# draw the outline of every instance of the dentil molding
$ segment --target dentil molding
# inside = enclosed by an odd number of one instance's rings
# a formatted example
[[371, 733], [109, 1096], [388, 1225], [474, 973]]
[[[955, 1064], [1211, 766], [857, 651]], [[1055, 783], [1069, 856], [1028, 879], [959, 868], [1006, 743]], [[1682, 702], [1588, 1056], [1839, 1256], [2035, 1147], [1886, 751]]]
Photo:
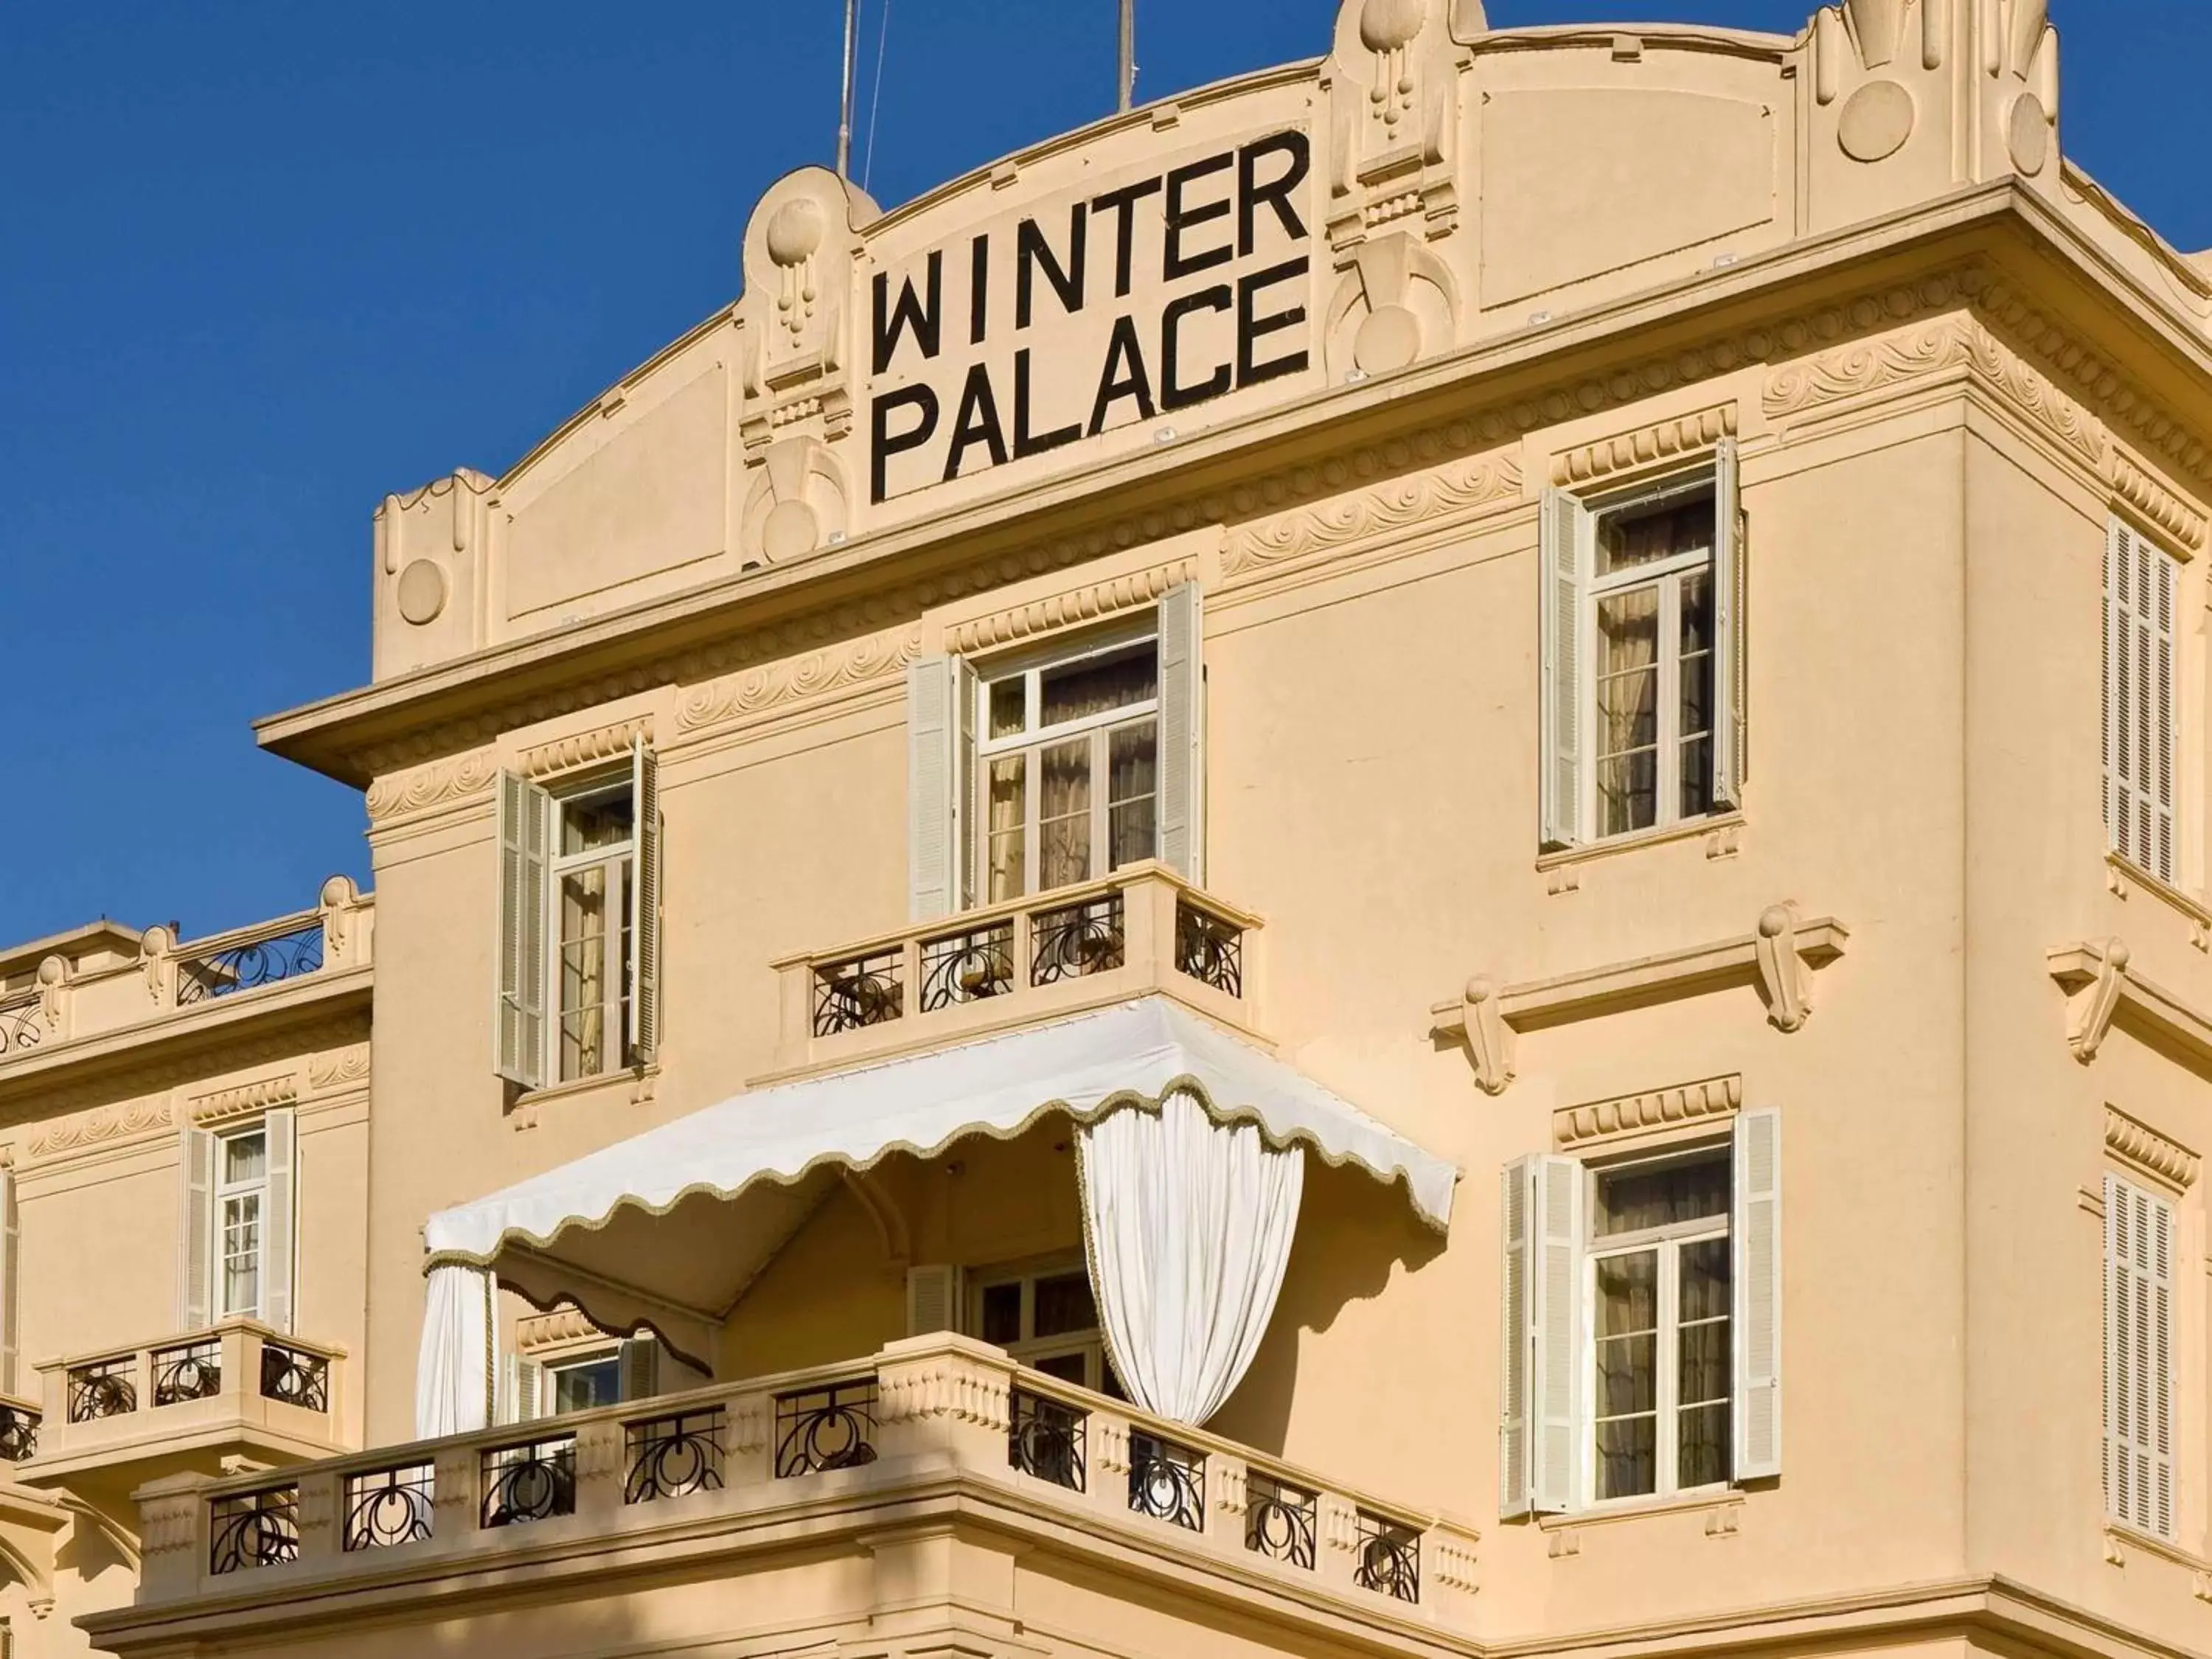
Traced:
[[1559, 453], [1552, 462], [1552, 483], [1561, 489], [1580, 486], [1617, 472], [1636, 470], [1712, 449], [1723, 438], [1735, 436], [1738, 430], [1738, 406], [1731, 402], [1646, 426]]
[[288, 1074], [194, 1097], [187, 1102], [190, 1121], [199, 1126], [264, 1112], [276, 1107], [292, 1104], [299, 1099], [300, 1089], [296, 1075]]
[[642, 715], [599, 726], [588, 732], [522, 750], [518, 765], [524, 775], [537, 780], [629, 755], [641, 737], [649, 746], [653, 739], [651, 716]]
[[2158, 531], [2191, 553], [2203, 550], [2207, 532], [2207, 518], [2179, 498], [2117, 445], [2111, 452], [2109, 481], [2116, 495]]
[[964, 656], [987, 652], [1069, 626], [1105, 619], [1119, 613], [1152, 605], [1170, 589], [1195, 577], [1196, 561], [1186, 558], [1170, 562], [1133, 574], [1096, 582], [947, 628], [946, 650]]
[[1730, 1075], [1613, 1098], [1555, 1109], [1553, 1121], [1555, 1144], [1565, 1149], [1620, 1136], [1713, 1118], [1723, 1118], [1740, 1110], [1743, 1094], [1741, 1075]]
[[2199, 1170], [2199, 1155], [2109, 1103], [2105, 1108], [2105, 1141], [2107, 1150], [2122, 1161], [2173, 1188], [2185, 1189], [2194, 1183]]

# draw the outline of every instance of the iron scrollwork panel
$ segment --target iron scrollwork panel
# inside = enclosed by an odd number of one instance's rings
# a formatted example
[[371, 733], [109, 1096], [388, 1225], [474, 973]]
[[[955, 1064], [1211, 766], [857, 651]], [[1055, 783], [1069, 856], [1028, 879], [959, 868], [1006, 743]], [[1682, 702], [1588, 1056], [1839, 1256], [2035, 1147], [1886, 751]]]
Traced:
[[1354, 1577], [1361, 1588], [1404, 1601], [1419, 1601], [1419, 1535], [1413, 1529], [1362, 1510], [1358, 1514], [1358, 1557]]
[[1012, 1394], [1008, 1455], [1010, 1467], [1079, 1493], [1086, 1489], [1086, 1413], [1058, 1401], [1016, 1389]]
[[1204, 1529], [1205, 1455], [1148, 1434], [1132, 1432], [1129, 1438], [1128, 1504], [1131, 1510], [1195, 1532]]
[[216, 1576], [296, 1561], [300, 1546], [297, 1486], [286, 1486], [217, 1498], [210, 1507], [210, 1571]]
[[1317, 1494], [1255, 1473], [1249, 1477], [1245, 1546], [1252, 1552], [1310, 1571], [1316, 1561]]
[[38, 1413], [13, 1407], [0, 1406], [0, 1460], [19, 1463], [35, 1455], [40, 1419]]
[[434, 1465], [424, 1462], [349, 1478], [346, 1489], [347, 1506], [343, 1549], [350, 1552], [384, 1548], [428, 1540], [433, 1535], [434, 1512]]
[[1031, 918], [1033, 954], [1030, 977], [1033, 987], [1119, 969], [1126, 960], [1123, 894], [1117, 890], [1081, 903], [1036, 913]]
[[260, 1391], [264, 1398], [317, 1413], [328, 1413], [328, 1360], [325, 1358], [273, 1343], [265, 1343], [261, 1351]]
[[157, 1351], [154, 1356], [153, 1379], [154, 1403], [156, 1408], [216, 1396], [222, 1388], [221, 1351], [218, 1344], [204, 1343], [179, 1348]]
[[536, 1522], [574, 1513], [574, 1439], [571, 1437], [503, 1449], [483, 1454], [483, 1495], [481, 1523], [484, 1529]]
[[817, 966], [815, 969], [813, 1035], [822, 1037], [896, 1020], [904, 1014], [903, 954], [896, 951]]
[[71, 1370], [68, 1376], [69, 1422], [82, 1423], [134, 1413], [138, 1407], [132, 1360], [122, 1359]]
[[1242, 997], [1242, 930], [1223, 919], [1185, 900], [1178, 902], [1176, 915], [1176, 965], [1181, 973], [1233, 997]]
[[35, 995], [0, 1004], [0, 1058], [12, 1052], [32, 1049], [39, 1046], [42, 1035], [40, 1022], [42, 1004], [40, 996]]
[[320, 919], [283, 933], [185, 959], [179, 962], [176, 1000], [181, 1007], [319, 972], [324, 963], [324, 935]]
[[775, 1469], [778, 1479], [873, 1463], [878, 1455], [872, 1444], [877, 1398], [876, 1379], [870, 1378], [777, 1397], [776, 1407], [777, 1443]]
[[632, 1504], [723, 1489], [726, 1413], [722, 1407], [678, 1414], [626, 1425], [627, 1458], [624, 1503]]
[[951, 1005], [984, 1000], [1012, 990], [1013, 979], [1013, 932], [1012, 921], [1002, 921], [983, 927], [925, 941], [921, 947], [921, 1011], [926, 1014]]

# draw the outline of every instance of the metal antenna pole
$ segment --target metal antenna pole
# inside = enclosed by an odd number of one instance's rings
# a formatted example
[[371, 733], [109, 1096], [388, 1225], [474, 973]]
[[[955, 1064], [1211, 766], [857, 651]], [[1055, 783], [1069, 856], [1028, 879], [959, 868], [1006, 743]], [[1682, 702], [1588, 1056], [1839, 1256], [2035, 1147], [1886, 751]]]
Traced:
[[1119, 110], [1127, 112], [1133, 106], [1136, 67], [1134, 55], [1134, 0], [1119, 0]]
[[850, 160], [855, 68], [855, 40], [858, 0], [845, 0], [840, 125], [837, 141], [836, 171], [842, 179], [850, 179]]

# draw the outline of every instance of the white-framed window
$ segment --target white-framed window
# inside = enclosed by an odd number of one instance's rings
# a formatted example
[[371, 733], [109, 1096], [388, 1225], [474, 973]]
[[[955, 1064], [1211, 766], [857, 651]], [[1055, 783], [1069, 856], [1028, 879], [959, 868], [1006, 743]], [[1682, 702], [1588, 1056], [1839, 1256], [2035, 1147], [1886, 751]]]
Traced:
[[1080, 1263], [979, 1272], [969, 1276], [969, 1329], [981, 1340], [1000, 1347], [1023, 1365], [1083, 1387], [1117, 1395], [1121, 1392], [1107, 1362], [1094, 1295], [1085, 1267]]
[[289, 1107], [271, 1109], [257, 1120], [216, 1130], [187, 1127], [180, 1135], [182, 1237], [179, 1315], [181, 1329], [198, 1330], [222, 1319], [250, 1316], [283, 1332], [293, 1328], [298, 1211], [296, 1114]]
[[2106, 1515], [2137, 1530], [2166, 1539], [2175, 1535], [2174, 1379], [2176, 1244], [2173, 1208], [2165, 1199], [2112, 1173], [2104, 1176], [2105, 1228], [2103, 1261], [2103, 1492]]
[[1741, 774], [1738, 494], [1734, 442], [1724, 441], [1709, 463], [1656, 480], [1589, 495], [1548, 489], [1541, 514], [1544, 764], [1541, 782], [1544, 845], [1553, 849], [1673, 827], [1735, 805]]
[[659, 821], [655, 757], [640, 740], [627, 767], [545, 788], [512, 774], [502, 774], [499, 797], [500, 893], [495, 1070], [524, 1088], [585, 1079], [649, 1063], [656, 1055], [659, 1033]]
[[1151, 612], [1018, 653], [975, 663], [957, 655], [926, 656], [908, 667], [909, 910], [920, 921], [1100, 878], [1131, 863], [1155, 858], [1194, 883], [1203, 881], [1204, 688], [1199, 588], [1188, 583], [1170, 590]]
[[501, 1389], [500, 1415], [501, 1421], [525, 1421], [642, 1401], [705, 1383], [711, 1379], [647, 1334], [629, 1338], [566, 1341], [533, 1352], [508, 1354]]
[[2102, 653], [2102, 726], [2103, 814], [2108, 848], [2160, 880], [2172, 884], [2179, 878], [2175, 810], [2179, 749], [2177, 712], [2179, 563], [2173, 556], [2115, 515], [2110, 521], [2104, 574]]
[[1567, 1511], [1772, 1477], [1781, 1473], [1781, 1115], [1764, 1109], [1739, 1115], [1729, 1140], [1590, 1164], [1561, 1155], [1523, 1158], [1504, 1171], [1500, 1443], [1500, 1514]]
[[216, 1317], [258, 1317], [262, 1310], [264, 1212], [267, 1198], [267, 1137], [262, 1126], [258, 1125], [216, 1137], [216, 1207], [214, 1280], [216, 1290]]

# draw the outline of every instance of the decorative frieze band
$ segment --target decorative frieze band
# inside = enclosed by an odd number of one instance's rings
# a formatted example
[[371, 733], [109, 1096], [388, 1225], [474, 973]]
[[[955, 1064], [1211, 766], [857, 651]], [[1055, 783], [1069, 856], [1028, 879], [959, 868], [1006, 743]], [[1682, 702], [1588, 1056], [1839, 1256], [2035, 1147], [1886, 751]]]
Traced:
[[325, 1090], [367, 1080], [370, 1073], [371, 1051], [368, 1043], [361, 1043], [338, 1050], [311, 1055], [308, 1064], [308, 1080], [311, 1089]]
[[172, 1103], [167, 1097], [120, 1103], [95, 1109], [79, 1117], [50, 1122], [33, 1131], [27, 1140], [28, 1152], [34, 1157], [48, 1157], [106, 1142], [148, 1135], [168, 1129], [174, 1121]]
[[516, 1351], [526, 1354], [572, 1343], [603, 1337], [607, 1334], [577, 1310], [565, 1307], [546, 1314], [526, 1316], [518, 1321], [516, 1330]]
[[2105, 1140], [2107, 1150], [2118, 1158], [2174, 1188], [2185, 1188], [2195, 1182], [2199, 1168], [2198, 1155], [2109, 1103], [2105, 1114]]
[[290, 1073], [191, 1097], [187, 1103], [191, 1122], [202, 1126], [229, 1119], [262, 1113], [276, 1107], [291, 1104], [299, 1098], [300, 1090], [297, 1076]]
[[1738, 407], [1731, 402], [1646, 426], [1561, 453], [1553, 459], [1552, 482], [1561, 489], [1579, 486], [1614, 473], [1639, 469], [1713, 448], [1721, 439], [1737, 434]]
[[1564, 1149], [1610, 1138], [1726, 1116], [1741, 1109], [1742, 1089], [1741, 1075], [1730, 1075], [1554, 1109], [1553, 1116], [1554, 1143]]
[[1152, 605], [1170, 589], [1194, 576], [1195, 561], [1182, 558], [1127, 576], [1101, 581], [950, 627], [946, 635], [946, 650], [964, 656], [987, 652], [1069, 626], [1105, 619], [1119, 613]]
[[444, 805], [489, 791], [498, 772], [496, 762], [489, 751], [477, 751], [445, 759], [376, 779], [367, 790], [367, 813], [374, 823]]
[[1224, 575], [1233, 577], [1328, 547], [1346, 544], [1436, 519], [1521, 497], [1523, 475], [1517, 458], [1500, 453], [1390, 478], [1356, 493], [1346, 494], [1239, 527], [1230, 537], [1223, 561]]
[[686, 734], [757, 716], [787, 704], [830, 695], [900, 672], [921, 653], [921, 636], [917, 625], [867, 634], [857, 640], [769, 662], [686, 690], [678, 703], [678, 731]]
[[651, 716], [638, 716], [522, 750], [518, 761], [522, 772], [530, 778], [541, 779], [580, 768], [628, 756], [640, 737], [650, 745], [653, 737]]

